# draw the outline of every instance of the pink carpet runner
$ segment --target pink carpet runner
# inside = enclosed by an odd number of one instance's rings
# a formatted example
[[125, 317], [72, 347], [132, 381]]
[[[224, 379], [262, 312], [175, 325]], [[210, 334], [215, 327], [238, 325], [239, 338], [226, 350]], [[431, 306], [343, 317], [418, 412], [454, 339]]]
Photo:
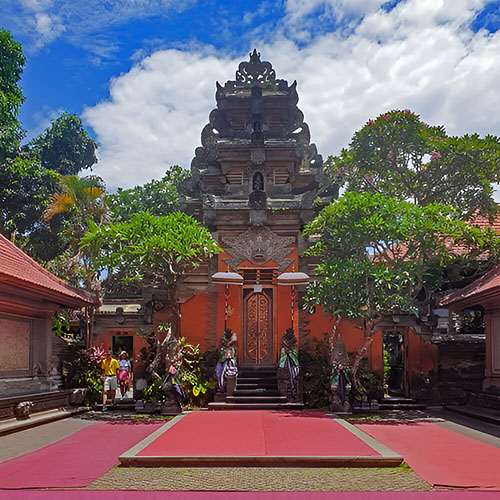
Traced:
[[[356, 426], [362, 430], [401, 455], [414, 471], [430, 484], [464, 488], [469, 487], [500, 489], [500, 449], [478, 441], [435, 424], [427, 422], [401, 424], [360, 424]], [[495, 494], [500, 498], [500, 493]]]
[[[51, 488], [56, 487], [67, 488], [87, 486], [118, 463], [117, 457], [156, 430], [164, 422], [149, 422], [145, 423], [125, 422], [98, 422], [83, 429], [68, 437], [34, 452], [0, 463], [0, 488]], [[43, 432], [42, 426], [39, 432]]]
[[[137, 456], [297, 456], [378, 456], [378, 453], [330, 417], [323, 413], [311, 412], [285, 412], [261, 411], [194, 412], [187, 415], [139, 453]], [[193, 435], [192, 439], [185, 438]]]

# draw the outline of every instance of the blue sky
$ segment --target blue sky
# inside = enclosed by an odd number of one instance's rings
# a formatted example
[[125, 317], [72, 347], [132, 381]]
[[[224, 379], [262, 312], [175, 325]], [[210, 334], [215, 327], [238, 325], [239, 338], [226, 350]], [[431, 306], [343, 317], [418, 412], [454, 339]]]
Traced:
[[23, 46], [28, 62], [21, 82], [26, 98], [20, 117], [29, 137], [39, 132], [64, 110], [77, 113], [100, 145], [98, 165], [94, 171], [105, 179], [110, 189], [142, 183], [161, 176], [166, 167], [176, 163], [188, 168], [210, 110], [214, 107], [215, 82], [233, 79], [238, 64], [254, 46], [273, 64], [279, 78], [297, 79], [300, 101], [314, 141], [323, 155], [336, 154], [368, 119], [392, 108], [410, 108], [432, 124], [443, 124], [451, 134], [475, 133], [500, 135], [500, 66], [497, 59], [500, 52], [500, 1], [460, 0], [296, 0], [250, 2], [241, 0], [1, 0], [0, 22]]

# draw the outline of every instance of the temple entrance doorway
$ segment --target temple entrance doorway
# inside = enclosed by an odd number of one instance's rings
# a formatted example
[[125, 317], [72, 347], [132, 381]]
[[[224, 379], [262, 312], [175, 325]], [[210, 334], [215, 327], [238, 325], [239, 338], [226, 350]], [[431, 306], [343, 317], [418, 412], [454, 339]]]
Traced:
[[132, 359], [134, 354], [133, 347], [133, 335], [114, 335], [112, 338], [112, 349], [115, 356], [118, 356], [122, 351], [126, 351], [130, 359]]
[[244, 301], [244, 351], [243, 362], [246, 364], [272, 364], [274, 359], [273, 354], [273, 323], [272, 319], [273, 303], [272, 289], [263, 289], [258, 292], [248, 289], [244, 291], [243, 303]]
[[391, 331], [383, 333], [383, 348], [384, 370], [384, 382], [387, 387], [386, 392], [389, 396], [398, 397], [405, 396], [406, 392], [405, 375], [405, 337], [403, 333]]

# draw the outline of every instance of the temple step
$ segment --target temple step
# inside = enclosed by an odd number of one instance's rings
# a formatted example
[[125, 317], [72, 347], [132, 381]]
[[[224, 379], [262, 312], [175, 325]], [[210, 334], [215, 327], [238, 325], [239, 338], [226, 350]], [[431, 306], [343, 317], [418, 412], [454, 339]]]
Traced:
[[246, 389], [242, 389], [238, 386], [234, 393], [234, 396], [251, 396], [255, 395], [266, 396], [280, 396], [279, 391], [275, 387], [271, 389], [264, 388]]
[[273, 404], [286, 403], [288, 399], [284, 396], [273, 396], [250, 395], [246, 396], [226, 396], [226, 403], [271, 403]]
[[416, 403], [415, 399], [404, 397], [387, 397], [379, 400], [379, 411], [388, 410], [424, 410], [427, 406], [424, 404]]
[[277, 378], [265, 378], [261, 379], [255, 378], [246, 378], [238, 376], [237, 380], [237, 384], [239, 385], [249, 386], [247, 385], [258, 387], [268, 386], [272, 386], [277, 387]]
[[256, 391], [260, 389], [266, 389], [271, 390], [276, 389], [277, 385], [276, 383], [264, 384], [240, 384], [239, 381], [236, 386], [236, 390], [239, 391]]
[[300, 403], [233, 403], [223, 402], [219, 403], [213, 402], [208, 405], [209, 410], [299, 410], [304, 409], [304, 404]]

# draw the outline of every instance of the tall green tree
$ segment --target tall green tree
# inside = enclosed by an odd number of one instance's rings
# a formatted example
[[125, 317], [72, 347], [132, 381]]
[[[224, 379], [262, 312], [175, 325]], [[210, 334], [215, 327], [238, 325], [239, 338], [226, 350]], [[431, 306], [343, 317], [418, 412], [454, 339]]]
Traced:
[[118, 188], [117, 192], [108, 196], [108, 203], [111, 218], [115, 222], [129, 221], [134, 214], [147, 211], [150, 215], [159, 216], [164, 216], [179, 209], [179, 204], [177, 186], [181, 182], [189, 175], [188, 171], [176, 165], [169, 168], [161, 180], [154, 180], [143, 185], [139, 185], [129, 189]]
[[0, 29], [0, 166], [3, 164], [7, 157], [15, 155], [19, 146], [19, 142], [23, 136], [23, 132], [17, 118], [21, 105], [24, 101], [24, 97], [19, 83], [26, 60], [23, 54], [21, 45], [14, 41], [9, 32], [4, 29]]
[[145, 212], [133, 215], [129, 221], [109, 224], [104, 226], [92, 225], [80, 244], [82, 250], [98, 256], [96, 260], [98, 270], [107, 269], [108, 276], [119, 275], [127, 282], [139, 280], [142, 284], [163, 287], [167, 292], [165, 306], [178, 316], [177, 289], [178, 284], [189, 268], [195, 267], [204, 259], [217, 253], [220, 249], [208, 230], [196, 222], [192, 217], [180, 212], [174, 212], [165, 216], [157, 217]]
[[46, 130], [30, 143], [29, 147], [30, 151], [40, 159], [40, 163], [42, 167], [52, 170], [64, 176], [75, 175], [81, 171], [91, 168], [97, 161], [96, 153], [97, 145], [84, 128], [80, 119], [74, 114], [70, 114], [63, 112]]
[[493, 183], [500, 180], [500, 138], [488, 135], [482, 139], [476, 134], [459, 137], [448, 136], [443, 126], [432, 126], [423, 122], [419, 116], [408, 110], [392, 110], [368, 121], [353, 137], [347, 149], [343, 149], [339, 157], [328, 157], [329, 171], [339, 184], [344, 184], [348, 191], [381, 193], [424, 206], [435, 202], [456, 207], [462, 218], [469, 218], [478, 211], [483, 214], [494, 215], [498, 207], [493, 199]]
[[304, 233], [315, 242], [306, 253], [322, 256], [322, 263], [318, 266], [317, 273], [324, 278], [309, 286], [306, 301], [312, 307], [320, 304], [333, 316], [352, 318], [361, 320], [365, 341], [354, 362], [353, 370], [355, 374], [364, 353], [371, 342], [382, 316], [397, 312], [418, 315], [421, 302], [441, 285], [443, 278], [442, 269], [456, 258], [453, 249], [459, 244], [461, 248], [461, 258], [474, 260], [487, 250], [495, 259], [499, 251], [499, 240], [490, 228], [483, 230], [459, 219], [460, 213], [452, 207], [432, 203], [422, 207], [406, 201], [400, 201], [380, 193], [366, 193], [348, 193], [322, 210], [318, 217], [306, 226]]

